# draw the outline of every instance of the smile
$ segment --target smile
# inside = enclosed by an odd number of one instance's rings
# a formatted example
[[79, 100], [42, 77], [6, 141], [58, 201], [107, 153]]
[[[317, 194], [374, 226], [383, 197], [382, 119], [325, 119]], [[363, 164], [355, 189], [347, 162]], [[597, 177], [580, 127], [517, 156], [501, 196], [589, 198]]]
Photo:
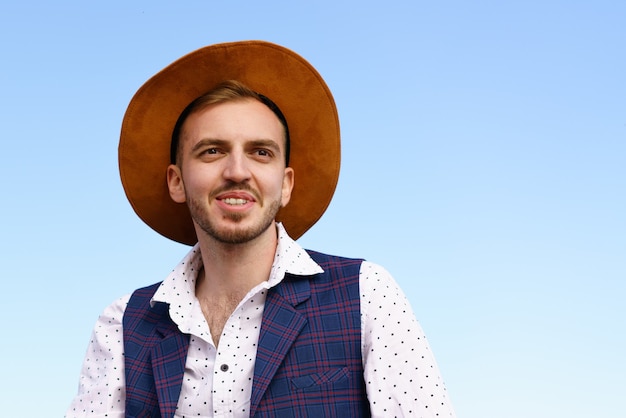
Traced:
[[226, 198], [221, 201], [228, 205], [244, 205], [249, 202], [248, 201], [248, 200], [240, 198]]

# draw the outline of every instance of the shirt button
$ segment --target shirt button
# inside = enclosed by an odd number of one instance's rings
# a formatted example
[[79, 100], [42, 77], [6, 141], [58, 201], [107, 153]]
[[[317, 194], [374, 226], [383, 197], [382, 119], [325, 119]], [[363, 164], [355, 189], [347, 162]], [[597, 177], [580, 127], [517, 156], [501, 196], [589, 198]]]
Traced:
[[220, 366], [220, 370], [224, 372], [228, 371], [229, 370], [229, 366], [227, 364], [223, 364]]

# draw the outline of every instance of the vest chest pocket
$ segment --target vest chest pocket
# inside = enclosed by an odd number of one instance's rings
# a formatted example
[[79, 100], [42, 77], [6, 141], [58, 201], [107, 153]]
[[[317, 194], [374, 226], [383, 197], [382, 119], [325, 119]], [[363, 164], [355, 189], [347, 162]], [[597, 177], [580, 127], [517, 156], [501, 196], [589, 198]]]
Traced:
[[348, 367], [342, 367], [325, 370], [325, 371], [291, 379], [292, 389], [305, 391], [314, 390], [318, 390], [322, 386], [327, 384], [338, 385], [339, 387], [348, 386], [349, 374]]

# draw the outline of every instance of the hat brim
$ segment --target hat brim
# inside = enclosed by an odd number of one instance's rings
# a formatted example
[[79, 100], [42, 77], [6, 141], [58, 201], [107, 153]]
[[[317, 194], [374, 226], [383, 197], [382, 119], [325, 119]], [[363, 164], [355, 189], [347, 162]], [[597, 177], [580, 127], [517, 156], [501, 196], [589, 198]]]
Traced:
[[337, 111], [331, 92], [318, 72], [304, 59], [292, 51], [281, 46], [262, 41], [245, 41], [207, 46], [182, 57], [165, 68], [147, 81], [133, 97], [123, 119], [119, 147], [119, 164], [121, 180], [127, 197], [138, 216], [153, 229], [164, 236], [178, 242], [191, 245], [198, 241], [187, 206], [171, 200], [166, 181], [166, 170], [170, 162], [170, 145], [173, 128], [180, 114], [189, 103], [225, 80], [237, 80], [273, 100], [284, 114], [289, 126], [291, 141], [290, 166], [294, 169], [295, 181], [290, 202], [277, 214], [277, 220], [283, 223], [290, 236], [297, 239], [319, 220], [331, 201], [338, 180], [340, 164], [340, 135]]

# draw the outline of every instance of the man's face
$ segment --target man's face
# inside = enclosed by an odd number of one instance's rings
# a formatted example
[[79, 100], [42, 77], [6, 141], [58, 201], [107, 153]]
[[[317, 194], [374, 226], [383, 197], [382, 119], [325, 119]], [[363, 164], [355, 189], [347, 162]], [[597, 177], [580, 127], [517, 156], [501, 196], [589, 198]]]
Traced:
[[173, 201], [187, 203], [198, 235], [205, 234], [222, 243], [237, 244], [249, 242], [269, 230], [279, 209], [288, 203], [293, 185], [293, 170], [285, 165], [285, 147], [284, 128], [271, 110], [257, 100], [250, 99], [213, 105], [189, 116], [182, 128], [179, 166], [171, 165], [168, 169], [168, 184]]

